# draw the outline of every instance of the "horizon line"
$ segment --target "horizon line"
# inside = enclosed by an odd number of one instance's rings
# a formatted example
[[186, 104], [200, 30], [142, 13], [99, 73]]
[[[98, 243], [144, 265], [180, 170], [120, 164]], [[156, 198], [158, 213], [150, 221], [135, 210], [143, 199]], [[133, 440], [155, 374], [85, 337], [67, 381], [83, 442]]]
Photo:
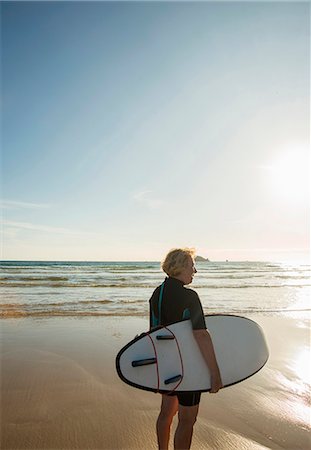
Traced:
[[[27, 260], [9, 259], [4, 260], [0, 260], [0, 264], [8, 262], [63, 262], [74, 263], [72, 262], [81, 263], [85, 262], [90, 263], [115, 263], [122, 262], [127, 263], [125, 262], [132, 263], [161, 263], [161, 260], [69, 260], [65, 259], [55, 260], [46, 260], [36, 259], [38, 260], [31, 259]], [[198, 262], [204, 262], [208, 263], [219, 262], [253, 262], [274, 263], [280, 263], [291, 262], [289, 259], [285, 260], [268, 260], [238, 259], [234, 259], [210, 260], [208, 259], [204, 261], [195, 261]], [[298, 261], [293, 261], [294, 263]], [[311, 264], [311, 262], [308, 263]]]

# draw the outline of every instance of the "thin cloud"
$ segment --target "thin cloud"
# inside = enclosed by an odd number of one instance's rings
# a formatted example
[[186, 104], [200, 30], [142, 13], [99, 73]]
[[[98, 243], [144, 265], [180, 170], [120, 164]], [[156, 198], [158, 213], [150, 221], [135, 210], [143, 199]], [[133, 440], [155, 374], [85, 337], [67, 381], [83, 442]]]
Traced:
[[138, 192], [133, 195], [133, 200], [142, 205], [149, 208], [150, 209], [157, 209], [161, 208], [164, 204], [164, 201], [153, 196], [153, 192], [150, 190], [145, 190]]
[[25, 209], [23, 208], [30, 209], [37, 209], [50, 208], [50, 204], [43, 204], [28, 202], [24, 202], [8, 200], [0, 200], [0, 204], [1, 208], [6, 209]]
[[12, 229], [39, 231], [48, 233], [57, 234], [76, 235], [101, 236], [100, 233], [89, 232], [69, 229], [60, 227], [52, 227], [44, 225], [40, 225], [24, 222], [6, 221], [2, 221], [1, 224], [5, 227]]

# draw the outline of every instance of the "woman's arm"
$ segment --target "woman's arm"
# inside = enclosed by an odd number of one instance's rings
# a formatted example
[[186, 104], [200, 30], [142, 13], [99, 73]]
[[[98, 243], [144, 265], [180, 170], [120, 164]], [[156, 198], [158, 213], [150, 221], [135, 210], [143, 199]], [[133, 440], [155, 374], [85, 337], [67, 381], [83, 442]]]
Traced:
[[193, 330], [193, 333], [204, 359], [206, 362], [210, 372], [211, 376], [211, 388], [210, 392], [215, 393], [219, 391], [223, 386], [219, 369], [211, 337], [209, 332], [205, 329], [198, 330]]

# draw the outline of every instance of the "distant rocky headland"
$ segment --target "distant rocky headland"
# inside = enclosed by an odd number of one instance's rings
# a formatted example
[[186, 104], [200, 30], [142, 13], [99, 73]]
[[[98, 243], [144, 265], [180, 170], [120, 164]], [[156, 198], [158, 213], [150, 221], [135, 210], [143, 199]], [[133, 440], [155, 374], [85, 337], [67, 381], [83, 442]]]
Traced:
[[198, 255], [198, 256], [195, 257], [195, 261], [202, 262], [209, 262], [209, 259], [208, 258], [204, 258], [204, 257]]

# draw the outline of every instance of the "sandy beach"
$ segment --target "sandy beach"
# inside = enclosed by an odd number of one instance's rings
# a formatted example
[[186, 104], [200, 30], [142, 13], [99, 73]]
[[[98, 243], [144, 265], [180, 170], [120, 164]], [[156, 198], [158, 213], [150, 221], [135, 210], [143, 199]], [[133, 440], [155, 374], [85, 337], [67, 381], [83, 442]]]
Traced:
[[[122, 383], [115, 372], [115, 357], [118, 350], [137, 334], [147, 329], [147, 318], [120, 317], [56, 318], [45, 319], [34, 318], [5, 319], [1, 320], [2, 343], [1, 392], [2, 449], [156, 449], [155, 423], [160, 403], [160, 395], [136, 389]], [[309, 338], [308, 320], [266, 316], [250, 316], [264, 328], [270, 351], [270, 357], [266, 366], [256, 375], [240, 384], [222, 390], [219, 394], [213, 395], [207, 393], [202, 396], [198, 421], [195, 426], [192, 449], [233, 449], [246, 450], [272, 449], [307, 450], [311, 443], [308, 437], [308, 426], [310, 419], [308, 391], [309, 376], [308, 369], [309, 356], [308, 352]]]

